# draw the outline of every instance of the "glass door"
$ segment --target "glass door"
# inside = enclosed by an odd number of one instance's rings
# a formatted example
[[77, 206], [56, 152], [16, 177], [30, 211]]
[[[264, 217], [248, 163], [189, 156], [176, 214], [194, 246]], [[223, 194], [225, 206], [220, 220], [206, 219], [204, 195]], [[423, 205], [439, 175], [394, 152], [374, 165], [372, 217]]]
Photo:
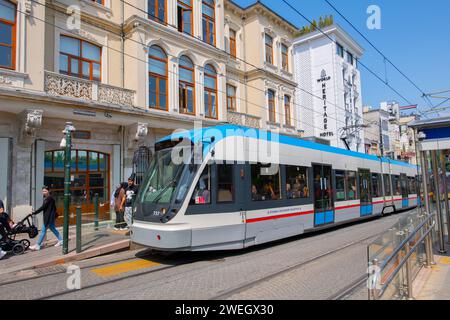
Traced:
[[332, 166], [317, 165], [313, 165], [314, 183], [314, 195], [315, 217], [315, 227], [320, 226], [328, 224], [334, 223], [334, 206], [332, 186]]
[[361, 207], [360, 212], [362, 217], [372, 215], [373, 211], [372, 196], [371, 179], [371, 175], [370, 170], [363, 169], [359, 169], [358, 173], [359, 175], [360, 198], [360, 203]]

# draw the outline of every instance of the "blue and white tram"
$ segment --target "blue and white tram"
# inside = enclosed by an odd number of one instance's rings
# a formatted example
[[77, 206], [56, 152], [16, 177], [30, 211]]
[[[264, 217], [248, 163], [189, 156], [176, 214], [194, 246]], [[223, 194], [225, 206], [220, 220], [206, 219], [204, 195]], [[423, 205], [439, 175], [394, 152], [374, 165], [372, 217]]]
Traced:
[[[164, 251], [196, 251], [240, 249], [337, 225], [415, 207], [418, 201], [416, 180], [418, 171], [416, 166], [405, 163], [340, 149], [296, 138], [233, 125], [225, 125], [215, 127], [193, 130], [166, 137], [157, 143], [156, 152], [139, 192], [133, 211], [132, 242]], [[264, 144], [270, 150], [279, 150], [275, 161], [270, 164], [262, 160], [257, 147]]]

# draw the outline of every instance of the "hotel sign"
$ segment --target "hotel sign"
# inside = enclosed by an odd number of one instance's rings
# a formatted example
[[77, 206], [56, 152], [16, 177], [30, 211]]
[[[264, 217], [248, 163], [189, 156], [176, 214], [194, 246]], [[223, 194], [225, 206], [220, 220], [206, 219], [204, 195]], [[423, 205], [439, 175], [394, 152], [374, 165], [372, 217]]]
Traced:
[[327, 95], [327, 82], [331, 80], [331, 77], [327, 75], [325, 70], [322, 70], [320, 79], [317, 80], [318, 83], [321, 84], [321, 91], [323, 102], [323, 128], [324, 132], [320, 134], [320, 137], [324, 138], [325, 137], [333, 137], [334, 133], [330, 131], [327, 130], [329, 130], [328, 121], [328, 116]]

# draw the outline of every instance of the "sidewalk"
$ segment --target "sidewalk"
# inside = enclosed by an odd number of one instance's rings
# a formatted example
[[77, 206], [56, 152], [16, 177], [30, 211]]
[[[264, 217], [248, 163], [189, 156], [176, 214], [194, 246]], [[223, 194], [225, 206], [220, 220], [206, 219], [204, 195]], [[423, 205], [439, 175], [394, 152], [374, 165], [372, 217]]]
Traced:
[[420, 288], [415, 295], [417, 300], [450, 300], [450, 253], [447, 253], [445, 256], [435, 255], [435, 259], [436, 265], [429, 269], [422, 270], [418, 278], [422, 278], [423, 284]]
[[[82, 236], [82, 252], [79, 254], [76, 253], [76, 241], [75, 230], [70, 230], [69, 235], [69, 254], [62, 256], [62, 247], [55, 248], [56, 240], [51, 232], [47, 233], [48, 239], [44, 247], [39, 251], [35, 252], [27, 250], [25, 254], [17, 256], [8, 255], [0, 261], [0, 275], [18, 271], [67, 263], [73, 261], [77, 261], [94, 257], [122, 250], [130, 249], [130, 243], [129, 232], [123, 231], [117, 231], [105, 228], [98, 231], [85, 232]], [[36, 243], [37, 238], [30, 241], [32, 245]]]

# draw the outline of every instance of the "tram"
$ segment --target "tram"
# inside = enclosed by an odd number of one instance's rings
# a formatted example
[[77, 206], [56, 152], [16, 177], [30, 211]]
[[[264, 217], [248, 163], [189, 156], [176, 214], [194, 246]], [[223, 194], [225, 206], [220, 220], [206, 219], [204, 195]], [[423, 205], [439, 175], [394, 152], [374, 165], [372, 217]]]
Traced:
[[240, 126], [223, 125], [176, 133], [162, 139], [156, 145], [154, 156], [135, 202], [133, 210], [132, 242], [162, 251], [187, 251], [236, 250], [376, 216], [391, 214], [397, 211], [418, 206], [417, 183], [418, 167], [413, 165], [388, 159], [345, 150], [293, 137]]

